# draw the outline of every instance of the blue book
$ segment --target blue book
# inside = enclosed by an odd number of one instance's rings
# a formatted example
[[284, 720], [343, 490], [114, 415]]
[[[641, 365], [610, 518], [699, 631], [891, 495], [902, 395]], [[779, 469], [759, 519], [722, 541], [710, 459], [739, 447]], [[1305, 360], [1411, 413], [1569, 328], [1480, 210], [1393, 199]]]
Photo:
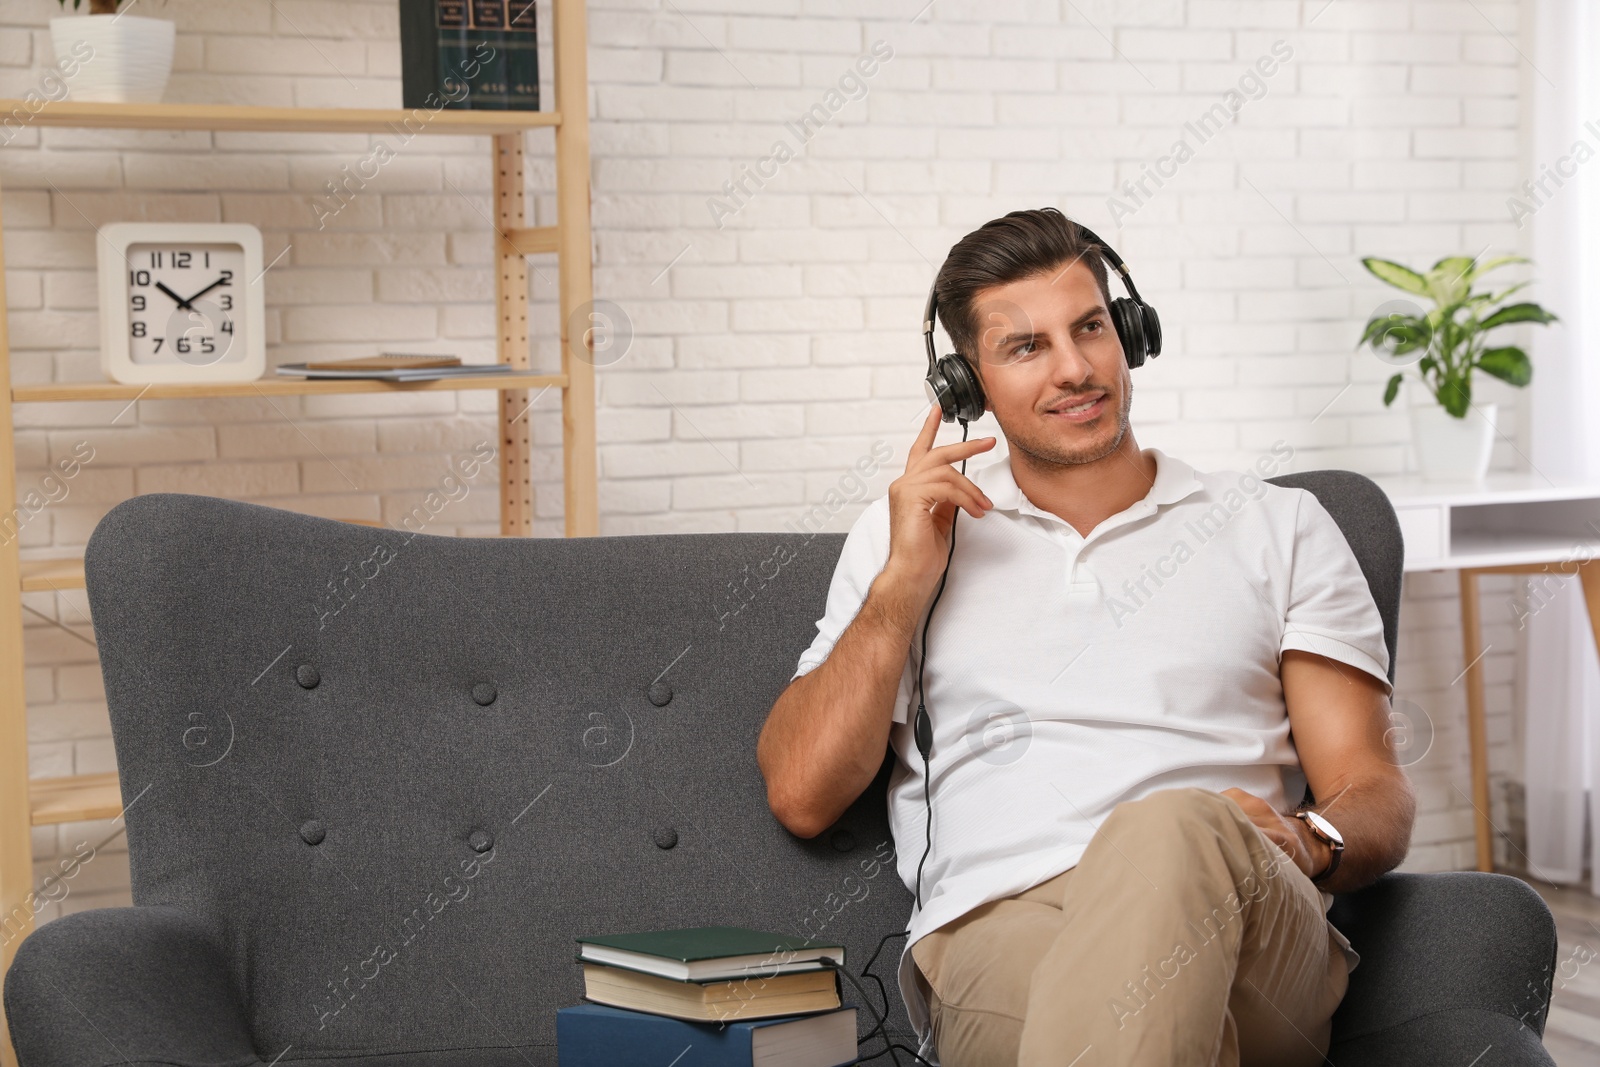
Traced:
[[821, 1013], [772, 1017], [724, 1024], [691, 1021], [586, 1002], [557, 1011], [558, 1060], [560, 1067], [701, 1067], [840, 1067], [857, 1060], [857, 1007], [849, 1004]]

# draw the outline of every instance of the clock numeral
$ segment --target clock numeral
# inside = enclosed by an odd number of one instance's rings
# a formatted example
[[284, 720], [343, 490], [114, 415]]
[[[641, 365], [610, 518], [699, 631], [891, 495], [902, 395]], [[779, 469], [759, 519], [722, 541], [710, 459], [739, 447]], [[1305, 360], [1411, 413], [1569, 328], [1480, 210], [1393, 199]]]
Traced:
[[231, 310], [233, 306], [232, 298], [231, 294], [220, 294], [220, 305], [222, 310]]
[[151, 283], [151, 275], [149, 271], [145, 270], [136, 270], [131, 272], [130, 279], [132, 285], [137, 286], [149, 286]]
[[142, 311], [146, 310], [147, 304], [147, 299], [144, 295], [138, 294], [132, 295], [132, 310], [137, 311]]
[[200, 341], [202, 353], [207, 354], [215, 353], [215, 346], [211, 337], [200, 337]]
[[223, 270], [221, 284], [226, 285], [231, 285], [233, 274], [232, 270]]
[[191, 349], [191, 344], [188, 338], [181, 336], [175, 339], [175, 350], [180, 353], [188, 353]]
[[146, 324], [141, 321], [134, 321], [132, 324], [132, 336], [136, 338], [142, 338], [146, 336]]
[[209, 268], [209, 251], [203, 253], [204, 259], [204, 267]]
[[163, 337], [158, 336], [154, 338], [154, 345], [153, 352], [158, 353], [160, 352], [164, 339]]
[[231, 319], [225, 319], [221, 324], [219, 332], [231, 334], [234, 332], [233, 324]]
[[174, 268], [183, 269], [189, 268], [191, 264], [192, 254], [188, 252], [174, 252], [172, 256], [173, 260], [172, 265]]
[[162, 268], [162, 253], [157, 251], [150, 252], [151, 268]]

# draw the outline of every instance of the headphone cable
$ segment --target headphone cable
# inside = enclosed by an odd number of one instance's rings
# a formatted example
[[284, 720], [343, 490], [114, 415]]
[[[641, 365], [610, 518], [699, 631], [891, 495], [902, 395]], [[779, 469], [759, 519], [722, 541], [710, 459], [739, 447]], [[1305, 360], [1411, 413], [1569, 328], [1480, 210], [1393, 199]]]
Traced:
[[[955, 505], [952, 516], [947, 563], [923, 624], [921, 647], [918, 663], [918, 706], [914, 730], [916, 743], [923, 760], [925, 802], [926, 806], [925, 829], [925, 849], [918, 866], [916, 885], [916, 899], [918, 911], [922, 908], [920, 889], [923, 866], [931, 850], [931, 792], [929, 762], [932, 743], [931, 721], [925, 707], [923, 672], [927, 650], [927, 637], [933, 611], [944, 589], [954, 552], [956, 523], [961, 508]], [[966, 419], [960, 419], [963, 443], [967, 440], [969, 424]], [[965, 476], [967, 458], [962, 458], [961, 473]]]

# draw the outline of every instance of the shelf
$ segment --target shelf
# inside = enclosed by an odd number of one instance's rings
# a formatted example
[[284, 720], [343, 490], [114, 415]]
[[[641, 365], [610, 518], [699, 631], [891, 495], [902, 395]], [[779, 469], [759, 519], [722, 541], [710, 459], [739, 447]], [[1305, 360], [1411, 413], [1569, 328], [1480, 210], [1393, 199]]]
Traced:
[[123, 811], [118, 772], [29, 780], [31, 824], [37, 826], [78, 821], [117, 818]]
[[22, 592], [51, 592], [66, 589], [85, 589], [84, 565], [82, 555], [67, 557], [27, 559], [19, 561]]
[[266, 378], [244, 382], [128, 384], [102, 381], [13, 385], [13, 402], [81, 401], [130, 399], [204, 398], [430, 391], [450, 391], [492, 389], [504, 390], [567, 386], [567, 377], [562, 374], [513, 373], [501, 375], [402, 383], [357, 379], [326, 379]]
[[[86, 128], [274, 132], [379, 133], [387, 132], [456, 135], [492, 135], [560, 125], [559, 111], [493, 111], [405, 109], [285, 108], [254, 106], [168, 103], [114, 103], [55, 101], [46, 103], [26, 121], [36, 126]], [[0, 114], [29, 114], [31, 110], [23, 100], [0, 99]]]

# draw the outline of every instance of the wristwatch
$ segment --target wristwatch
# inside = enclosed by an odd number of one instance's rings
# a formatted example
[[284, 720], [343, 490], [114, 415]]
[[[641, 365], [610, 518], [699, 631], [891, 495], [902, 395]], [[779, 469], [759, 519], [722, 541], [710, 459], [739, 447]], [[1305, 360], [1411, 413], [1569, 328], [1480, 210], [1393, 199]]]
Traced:
[[1337, 829], [1319, 813], [1309, 810], [1299, 810], [1293, 814], [1309, 826], [1313, 835], [1328, 844], [1331, 850], [1331, 859], [1326, 869], [1311, 879], [1314, 883], [1323, 881], [1332, 876], [1338, 868], [1345, 845], [1342, 837]]

